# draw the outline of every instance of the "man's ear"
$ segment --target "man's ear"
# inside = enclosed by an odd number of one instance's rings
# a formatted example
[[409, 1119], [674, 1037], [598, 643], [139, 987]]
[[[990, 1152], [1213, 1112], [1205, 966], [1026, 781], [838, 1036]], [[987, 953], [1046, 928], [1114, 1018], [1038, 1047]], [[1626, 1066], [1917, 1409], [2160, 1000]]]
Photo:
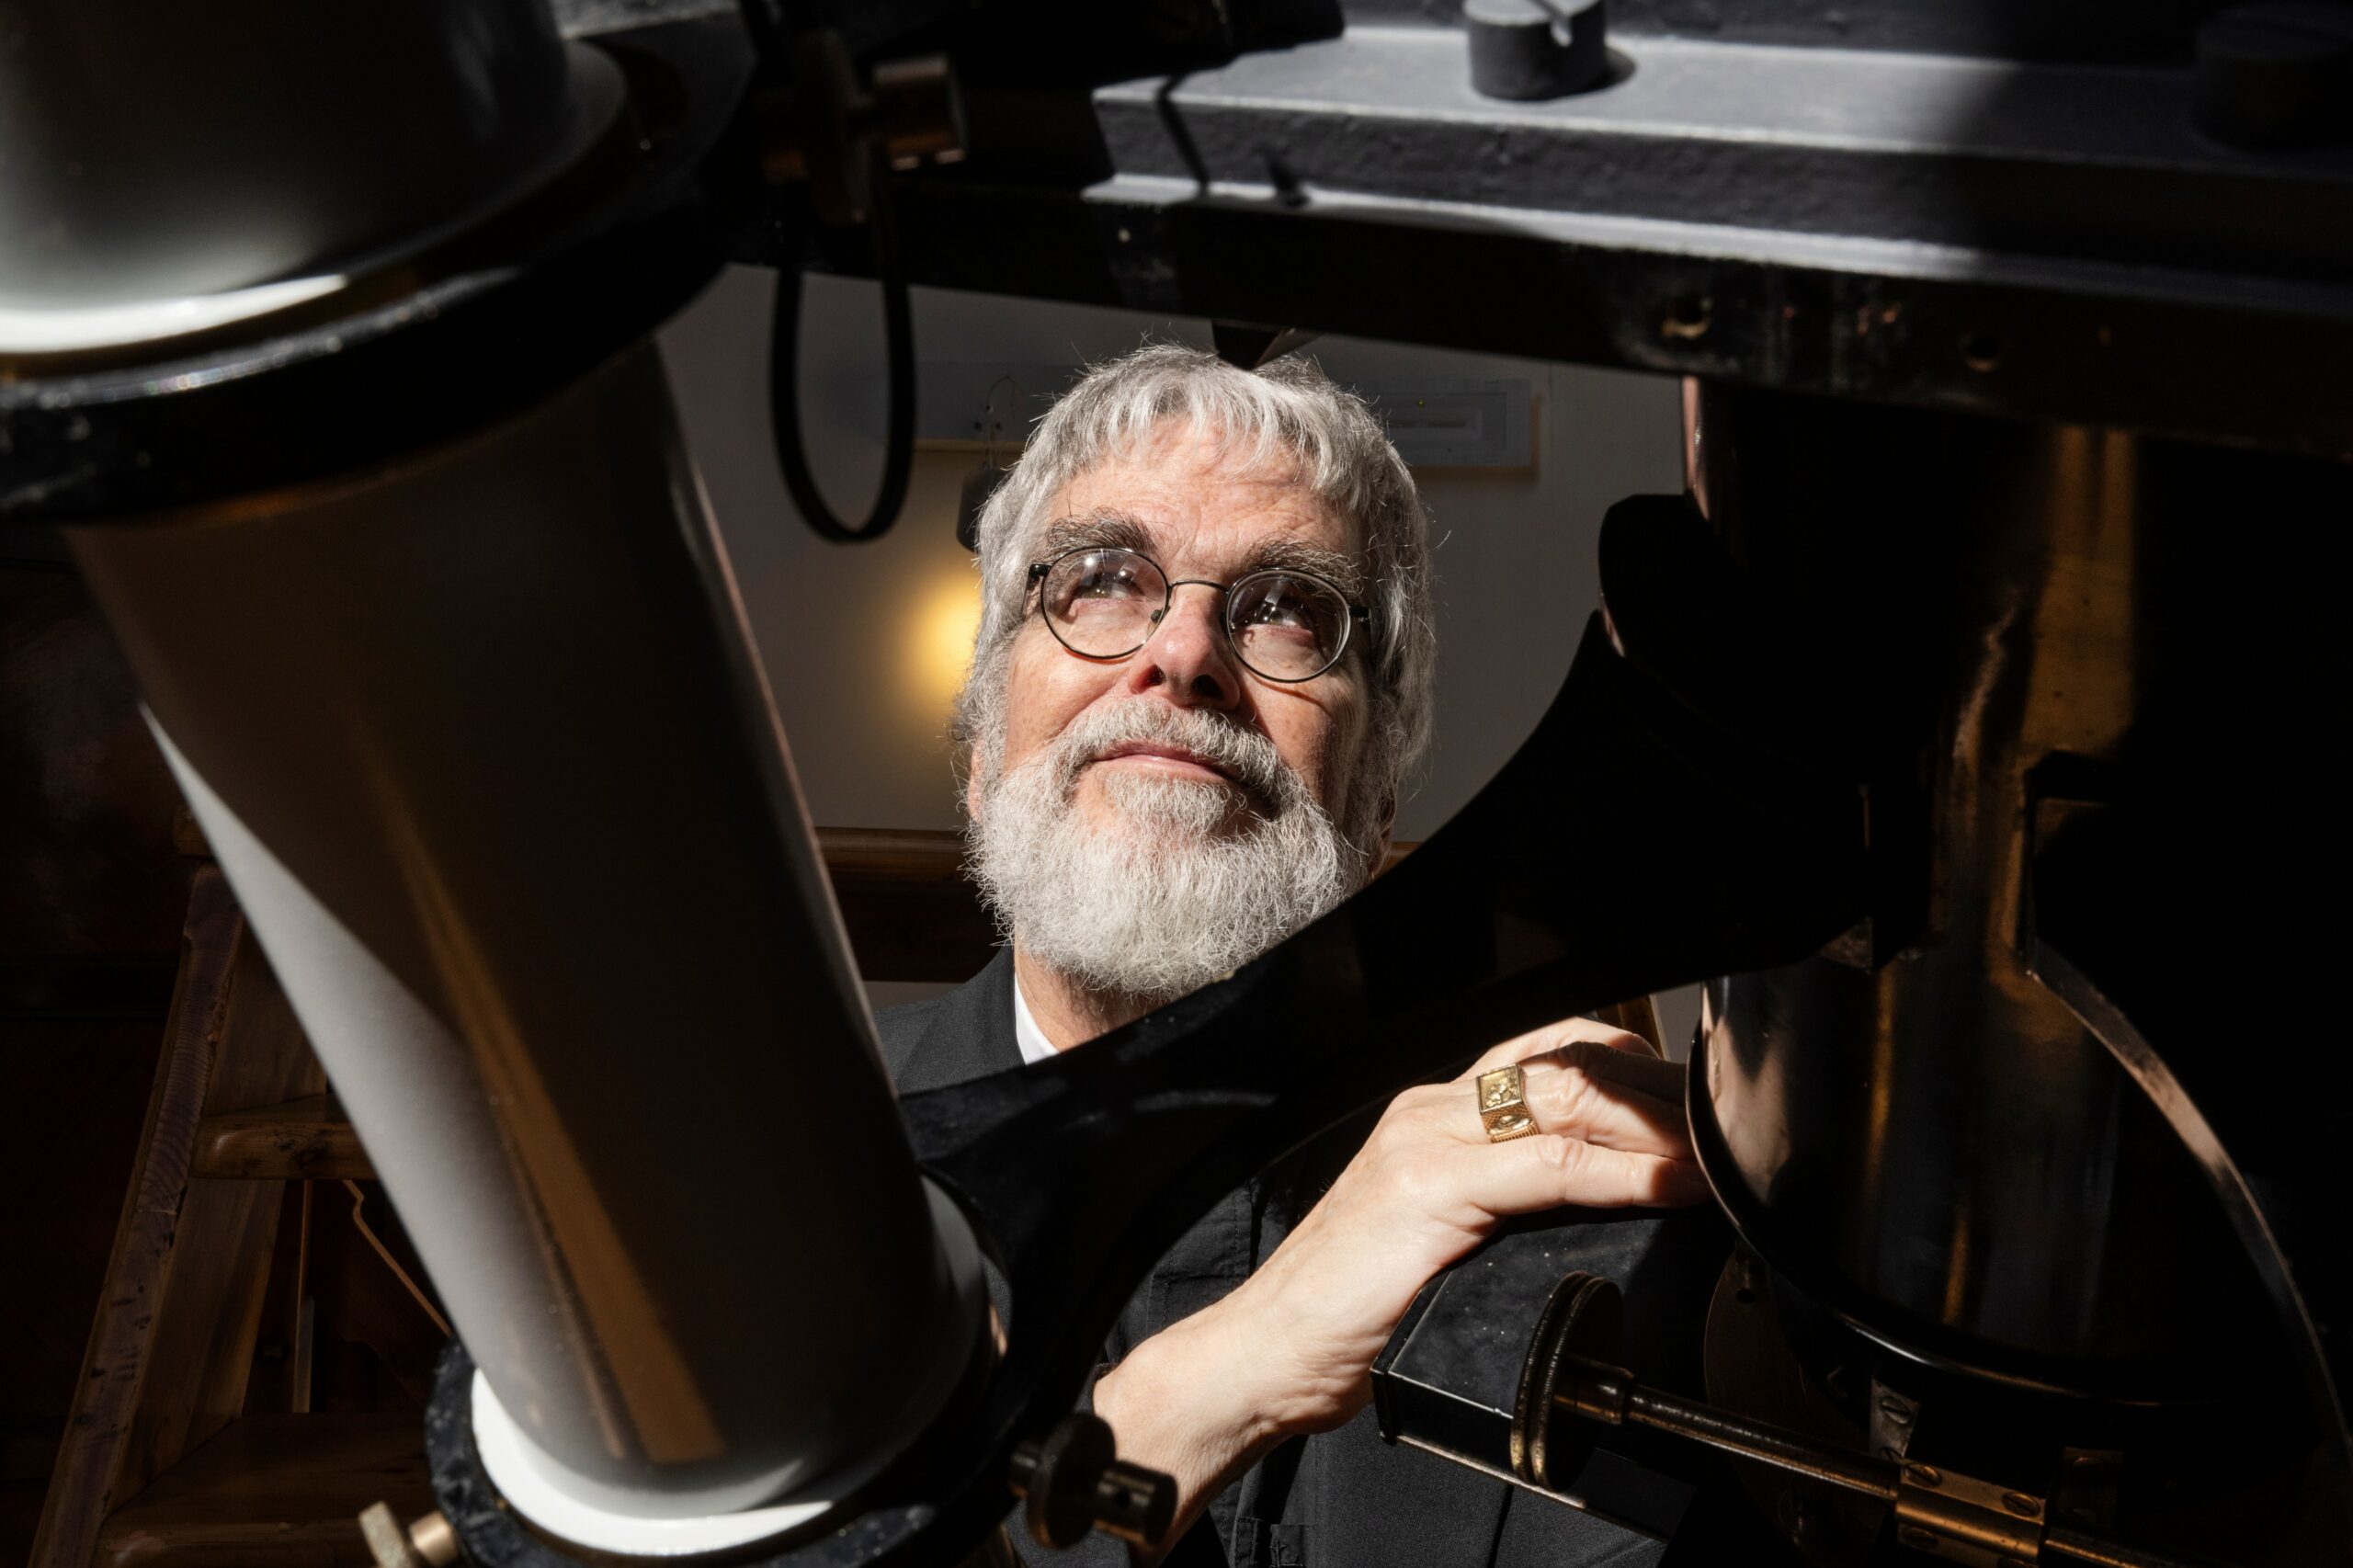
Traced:
[[964, 803], [969, 822], [978, 823], [981, 816], [982, 793], [979, 770], [973, 758], [968, 756], [965, 764]]

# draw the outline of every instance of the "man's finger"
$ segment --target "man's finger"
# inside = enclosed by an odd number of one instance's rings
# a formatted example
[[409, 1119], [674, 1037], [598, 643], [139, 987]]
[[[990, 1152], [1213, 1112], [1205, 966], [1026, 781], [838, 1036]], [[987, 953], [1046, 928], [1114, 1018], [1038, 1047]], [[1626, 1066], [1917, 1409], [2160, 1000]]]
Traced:
[[1685, 1066], [1643, 1051], [1639, 1053], [1620, 1049], [1608, 1041], [1579, 1040], [1520, 1060], [1524, 1072], [1548, 1062], [1563, 1063], [1585, 1076], [1620, 1085], [1680, 1106], [1685, 1096]]
[[1477, 1074], [1578, 1042], [1602, 1045], [1632, 1060], [1657, 1061], [1642, 1037], [1586, 1018], [1576, 1017], [1554, 1022], [1500, 1043], [1483, 1053], [1464, 1076], [1466, 1081]]
[[1602, 1208], [1685, 1206], [1708, 1198], [1708, 1186], [1694, 1162], [1613, 1149], [1559, 1135], [1539, 1135], [1485, 1147], [1461, 1146], [1450, 1155], [1461, 1197], [1477, 1210], [1497, 1217], [1540, 1212], [1565, 1205]]
[[1657, 1096], [1613, 1076], [1595, 1061], [1618, 1053], [1591, 1045], [1549, 1053], [1522, 1063], [1523, 1086], [1528, 1108], [1541, 1132], [1571, 1136], [1617, 1151], [1688, 1159], [1690, 1148], [1679, 1074], [1675, 1077], [1672, 1096]]

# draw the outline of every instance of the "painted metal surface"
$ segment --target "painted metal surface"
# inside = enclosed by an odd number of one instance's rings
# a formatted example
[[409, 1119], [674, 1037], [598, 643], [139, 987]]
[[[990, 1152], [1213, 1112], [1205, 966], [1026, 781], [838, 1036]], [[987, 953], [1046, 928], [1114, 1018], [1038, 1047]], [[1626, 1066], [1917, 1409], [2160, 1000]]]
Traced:
[[[1695, 401], [1714, 544], [1781, 658], [1807, 669], [1867, 754], [1877, 881], [1872, 920], [1801, 964], [1730, 976], [1711, 988], [1691, 1103], [1695, 1142], [1724, 1207], [1780, 1280], [1882, 1352], [1872, 1364], [1938, 1391], [1920, 1409], [1953, 1410], [1958, 1378], [1986, 1402], [2044, 1399], [2038, 1431], [2088, 1433], [2097, 1410], [2149, 1428], [2125, 1446], [2143, 1478], [2167, 1464], [2154, 1423], [2205, 1410], [2210, 1476], [2269, 1457], [2280, 1474], [2312, 1474], [2300, 1525], [2231, 1548], [2252, 1561], [2338, 1561], [2345, 1538], [2341, 1328], [2352, 1299], [2334, 1240], [2347, 1192], [2333, 1096], [2273, 1095], [2248, 1068], [2258, 1040], [2309, 1066], [2275, 977], [2323, 971], [2347, 938], [2338, 898], [2349, 846], [2312, 706], [2342, 685], [2352, 653], [2335, 611], [2350, 471], [2345, 465], [2133, 438], [2118, 432], [1957, 419], [1711, 389]], [[2222, 1510], [2166, 1528], [2208, 1531]], [[1660, 648], [1658, 624], [1629, 642]]]
[[[1341, 37], [1071, 94], [975, 86], [968, 164], [905, 182], [899, 205], [916, 282], [1643, 369], [1886, 403], [2094, 423], [2320, 452], [2353, 451], [2353, 403], [2336, 370], [2353, 348], [2353, 147], [2244, 150], [2198, 131], [2196, 74], [2138, 23], [2116, 31], [2114, 55], [2071, 52], [2048, 28], [2005, 53], [2000, 27], [1961, 28], [1946, 44], [1983, 33], [1984, 53], [1839, 47], [1803, 28], [1804, 48], [1754, 41], [1756, 30], [1639, 30], [1612, 45], [1623, 62], [1606, 86], [1543, 103], [1501, 103], [1471, 87], [1463, 35], [1449, 28], [1360, 24]], [[745, 258], [779, 259], [756, 234]]]
[[21, 309], [109, 306], [241, 290], [328, 270], [358, 253], [438, 231], [534, 176], [560, 148], [575, 110], [571, 58], [542, 0], [443, 0], [391, 6], [340, 6], [300, 17], [300, 67], [289, 68], [288, 7], [261, 0], [179, 11], [99, 0], [17, 9], [0, 58], [0, 305]]
[[980, 1335], [974, 1258], [952, 1266], [896, 1113], [784, 748], [651, 347], [642, 347], [526, 417], [372, 476], [74, 532], [75, 555], [131, 659], [158, 736], [461, 1335], [519, 1432], [578, 1500], [626, 1516], [704, 1515], [828, 1489], [924, 1426], [969, 1364]]

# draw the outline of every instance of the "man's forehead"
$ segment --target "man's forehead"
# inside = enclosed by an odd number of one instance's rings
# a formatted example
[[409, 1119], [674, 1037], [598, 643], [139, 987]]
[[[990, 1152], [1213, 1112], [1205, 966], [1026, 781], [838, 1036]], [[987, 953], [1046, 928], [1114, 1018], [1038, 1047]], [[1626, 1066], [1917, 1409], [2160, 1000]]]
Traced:
[[1355, 553], [1360, 543], [1355, 525], [1313, 490], [1296, 460], [1280, 452], [1257, 461], [1221, 452], [1200, 441], [1153, 441], [1133, 453], [1111, 457], [1076, 475], [1052, 500], [1049, 509], [1051, 535], [1075, 542], [1113, 543], [1173, 556], [1199, 552], [1231, 558], [1255, 554], [1265, 545], [1279, 540], [1320, 551]]

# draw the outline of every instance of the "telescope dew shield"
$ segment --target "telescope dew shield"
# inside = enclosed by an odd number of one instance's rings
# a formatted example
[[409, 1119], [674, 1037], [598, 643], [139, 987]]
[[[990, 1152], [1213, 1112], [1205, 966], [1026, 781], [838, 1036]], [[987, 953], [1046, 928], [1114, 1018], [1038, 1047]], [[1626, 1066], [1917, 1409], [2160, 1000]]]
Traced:
[[289, 6], [282, 0], [224, 0], [197, 7], [154, 6], [131, 0], [12, 6], [0, 83], [0, 309], [91, 308], [235, 292], [343, 264], [363, 251], [397, 248], [504, 197], [541, 172], [572, 112], [576, 86], [567, 67], [595, 58], [582, 50], [570, 61], [543, 0], [404, 0], [394, 5]]
[[155, 732], [489, 1388], [555, 1491], [611, 1515], [709, 1515], [844, 1487], [918, 1433], [972, 1363], [983, 1312], [977, 1257], [952, 1210], [933, 1203], [910, 1155], [783, 745], [744, 638], [715, 621], [710, 589], [733, 599], [723, 556], [682, 452], [655, 352], [643, 345], [517, 420], [369, 475], [66, 532], [138, 675]]

